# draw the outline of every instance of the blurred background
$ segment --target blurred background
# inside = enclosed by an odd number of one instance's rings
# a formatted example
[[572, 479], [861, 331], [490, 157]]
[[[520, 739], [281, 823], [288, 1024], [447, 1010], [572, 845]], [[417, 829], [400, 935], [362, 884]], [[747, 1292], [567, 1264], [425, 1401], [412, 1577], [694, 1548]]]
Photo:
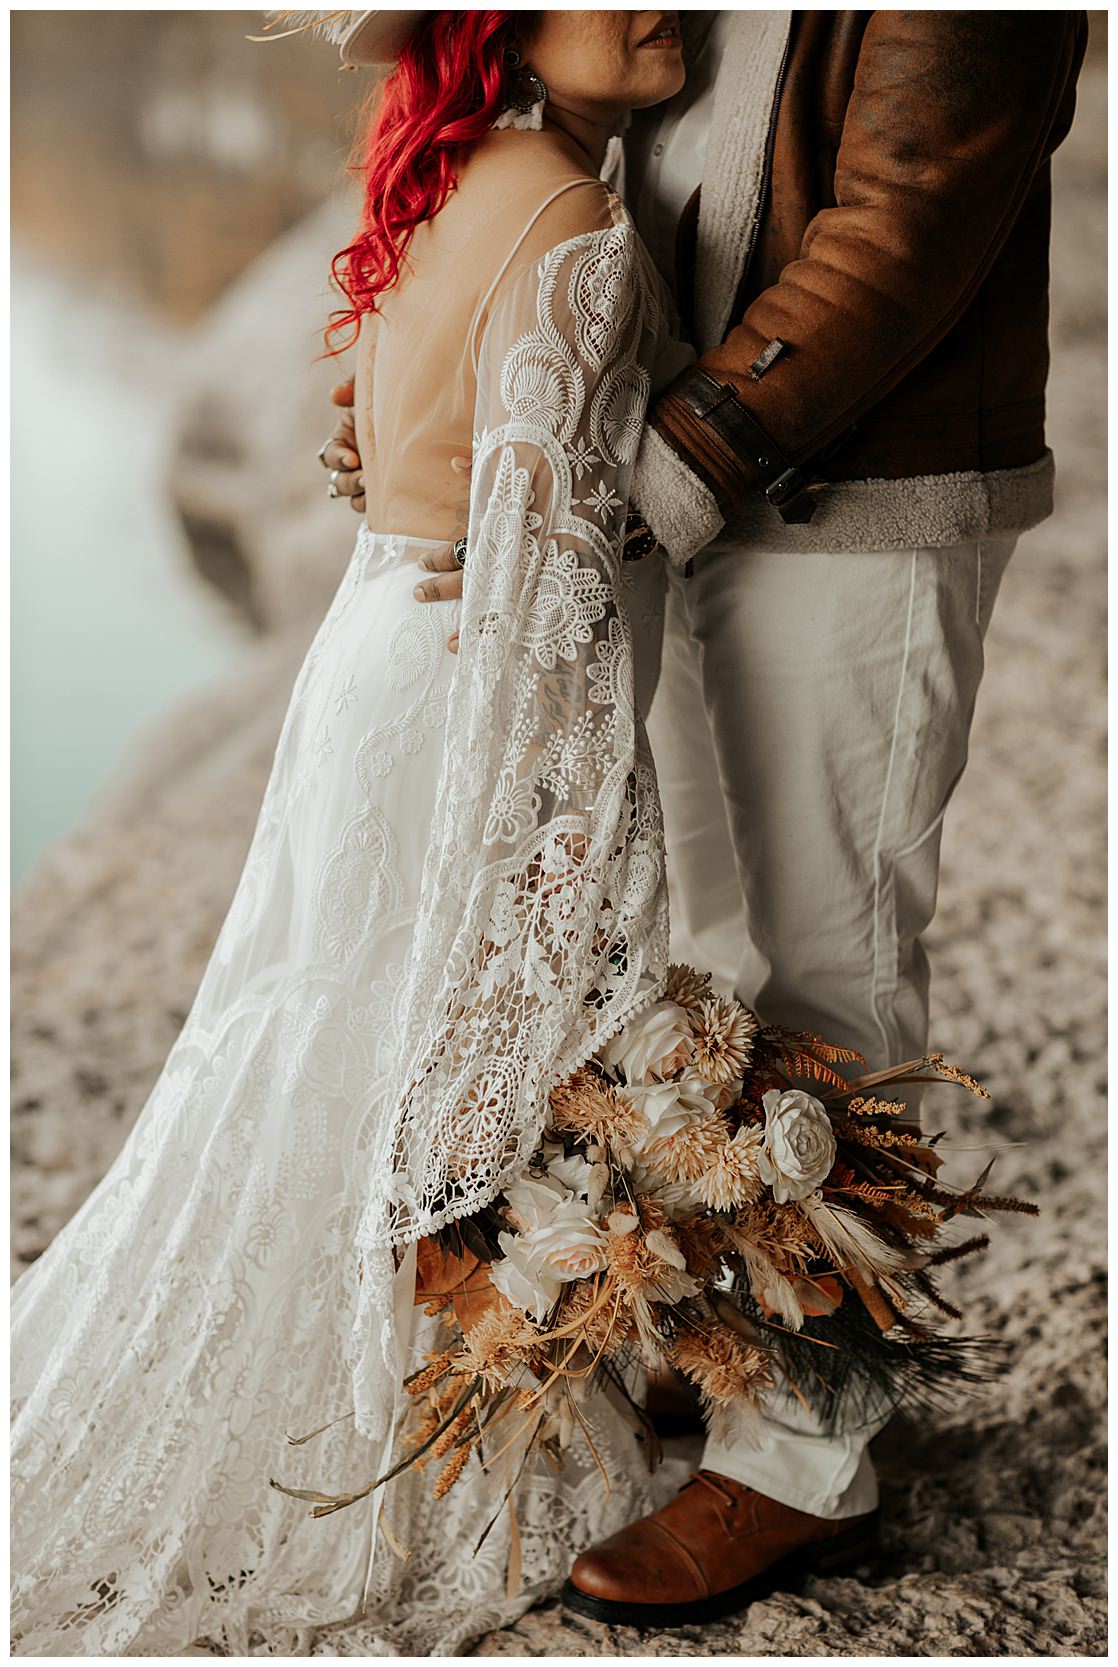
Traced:
[[[241, 870], [293, 678], [353, 548], [355, 516], [327, 498], [315, 451], [331, 425], [328, 390], [349, 366], [315, 362], [329, 308], [328, 261], [350, 238], [357, 207], [344, 167], [368, 75], [340, 70], [335, 49], [308, 37], [250, 45], [259, 11], [18, 11], [12, 14], [12, 467], [13, 1273], [35, 1258], [111, 1163], [181, 1028]], [[1007, 1343], [1009, 1371], [985, 1403], [894, 1428], [879, 1441], [888, 1537], [878, 1578], [851, 1603], [820, 1585], [813, 1600], [781, 1596], [703, 1635], [711, 1653], [820, 1655], [881, 1654], [1091, 1654], [1103, 1649], [1103, 1325], [1105, 1142], [1106, 13], [1094, 12], [1075, 125], [1055, 157], [1049, 438], [1057, 459], [1057, 513], [1020, 540], [994, 611], [968, 769], [946, 818], [939, 908], [931, 936], [934, 1044], [988, 1083], [993, 1104], [937, 1100], [944, 1126], [967, 1151], [997, 1156], [996, 1189], [1041, 1200], [1041, 1222], [995, 1234], [995, 1249], [959, 1273], [969, 1316]], [[478, 1654], [588, 1654], [600, 1647], [545, 1607]], [[647, 1640], [611, 1639], [618, 1653], [648, 1653]]]
[[[340, 69], [335, 48], [305, 37], [254, 45], [243, 37], [261, 33], [261, 11], [49, 11], [12, 13], [13, 739], [12, 877], [19, 880], [48, 841], [70, 828], [143, 726], [178, 698], [236, 662], [248, 638], [271, 623], [252, 582], [251, 551], [238, 548], [218, 487], [255, 447], [252, 400], [270, 363], [294, 425], [312, 402], [321, 429], [330, 370], [312, 365], [329, 305], [325, 284], [328, 259], [346, 240], [356, 201], [343, 170], [368, 74]], [[271, 293], [263, 270], [251, 283], [247, 314], [227, 344], [219, 323], [237, 295], [237, 280], [294, 230], [308, 250], [307, 266]], [[321, 469], [299, 442], [273, 464], [321, 490]], [[226, 411], [205, 390], [227, 378], [234, 384]], [[251, 472], [238, 472], [236, 492], [255, 495]], [[326, 518], [344, 543], [345, 517]], [[281, 446], [286, 426], [267, 436]], [[242, 410], [249, 432], [235, 432]]]

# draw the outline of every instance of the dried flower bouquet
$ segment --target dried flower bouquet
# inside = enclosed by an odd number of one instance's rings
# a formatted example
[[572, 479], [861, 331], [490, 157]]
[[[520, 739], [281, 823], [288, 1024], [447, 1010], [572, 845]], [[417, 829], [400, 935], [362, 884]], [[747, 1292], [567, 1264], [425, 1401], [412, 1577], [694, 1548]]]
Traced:
[[[1035, 1205], [985, 1192], [990, 1165], [970, 1188], [958, 1191], [940, 1181], [938, 1145], [888, 1092], [945, 1079], [988, 1099], [981, 1085], [937, 1055], [852, 1079], [862, 1056], [808, 1034], [763, 1026], [743, 1004], [713, 994], [708, 975], [673, 964], [662, 996], [550, 1095], [548, 1126], [528, 1168], [493, 1204], [421, 1245], [417, 1299], [445, 1320], [449, 1341], [407, 1385], [413, 1406], [407, 1453], [393, 1471], [440, 1461], [433, 1491], [445, 1495], [476, 1451], [484, 1464], [541, 1451], [557, 1463], [576, 1439], [594, 1445], [582, 1407], [589, 1392], [604, 1390], [646, 1436], [653, 1463], [656, 1441], [638, 1401], [640, 1370], [668, 1363], [695, 1386], [714, 1434], [748, 1441], [762, 1390], [783, 1382], [827, 1422], [843, 1409], [933, 1397], [990, 1373], [992, 1356], [981, 1340], [943, 1335], [937, 1317], [962, 1317], [936, 1286], [936, 1269], [988, 1245], [985, 1232], [952, 1242], [947, 1229], [954, 1218], [1008, 1211], [1036, 1214]], [[332, 1495], [287, 1488], [324, 1515], [368, 1495], [387, 1475], [353, 1493]]]

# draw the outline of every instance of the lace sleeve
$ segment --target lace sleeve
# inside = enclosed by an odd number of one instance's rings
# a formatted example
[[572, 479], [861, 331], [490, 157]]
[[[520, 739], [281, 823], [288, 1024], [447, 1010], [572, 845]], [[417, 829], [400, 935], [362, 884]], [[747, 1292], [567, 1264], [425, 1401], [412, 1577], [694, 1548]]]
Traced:
[[407, 983], [407, 1027], [388, 1117], [378, 1133], [360, 1238], [367, 1249], [405, 1243], [479, 1207], [522, 1165], [538, 1138], [549, 1089], [658, 993], [666, 952], [667, 916], [662, 831], [656, 782], [634, 699], [631, 637], [618, 586], [620, 545], [632, 470], [663, 325], [659, 295], [631, 222], [560, 243], [512, 282], [489, 317], [481, 344], [465, 584], [442, 779]]

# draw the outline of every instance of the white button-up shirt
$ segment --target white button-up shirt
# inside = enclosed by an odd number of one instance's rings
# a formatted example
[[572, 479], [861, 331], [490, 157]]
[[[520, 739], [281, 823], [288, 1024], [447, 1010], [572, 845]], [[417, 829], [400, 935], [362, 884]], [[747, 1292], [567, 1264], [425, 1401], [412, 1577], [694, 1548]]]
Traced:
[[675, 97], [644, 112], [636, 112], [625, 135], [623, 183], [619, 186], [642, 237], [666, 282], [675, 287], [674, 252], [676, 231], [680, 215], [702, 177], [711, 120], [717, 71], [727, 31], [737, 15], [729, 11], [694, 12], [683, 13], [682, 23], [688, 47], [689, 66], [685, 85]]

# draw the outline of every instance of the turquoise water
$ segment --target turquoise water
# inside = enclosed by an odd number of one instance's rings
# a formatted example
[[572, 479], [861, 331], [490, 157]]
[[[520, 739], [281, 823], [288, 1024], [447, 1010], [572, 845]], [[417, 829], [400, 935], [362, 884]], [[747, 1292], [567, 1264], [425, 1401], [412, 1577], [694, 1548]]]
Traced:
[[12, 269], [11, 776], [11, 872], [15, 883], [49, 841], [72, 826], [136, 735], [164, 710], [232, 664], [245, 643], [244, 626], [191, 570], [187, 546], [163, 493], [177, 367], [190, 339], [108, 297], [74, 297], [72, 285], [16, 258]]

